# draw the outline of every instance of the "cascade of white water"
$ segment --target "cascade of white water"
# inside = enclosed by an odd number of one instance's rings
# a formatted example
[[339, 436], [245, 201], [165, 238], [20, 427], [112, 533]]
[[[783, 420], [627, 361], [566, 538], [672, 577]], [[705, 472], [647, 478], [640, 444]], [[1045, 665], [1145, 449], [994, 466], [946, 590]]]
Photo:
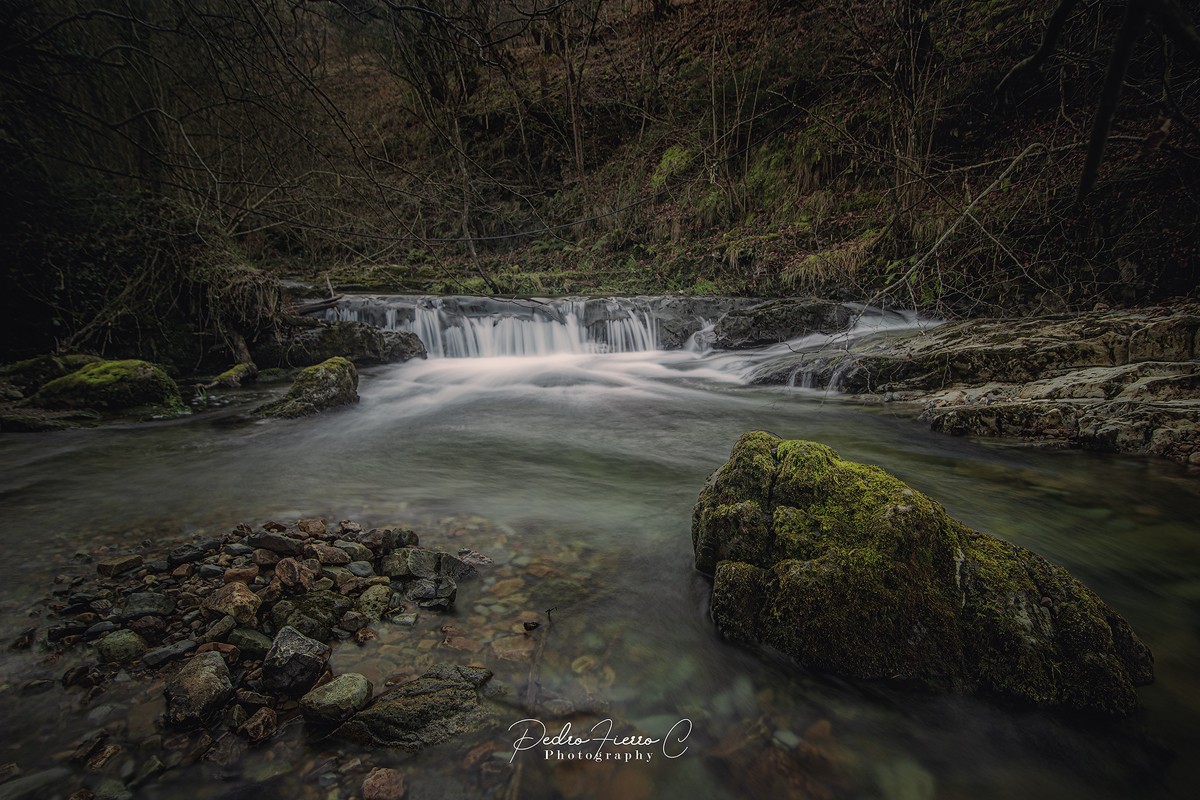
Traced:
[[488, 298], [416, 297], [355, 298], [329, 314], [332, 319], [360, 321], [391, 329], [413, 332], [423, 341], [431, 357], [463, 358], [546, 355], [560, 353], [610, 353], [643, 352], [659, 349], [656, 319], [644, 298], [593, 300], [571, 298], [539, 301], [499, 300]]

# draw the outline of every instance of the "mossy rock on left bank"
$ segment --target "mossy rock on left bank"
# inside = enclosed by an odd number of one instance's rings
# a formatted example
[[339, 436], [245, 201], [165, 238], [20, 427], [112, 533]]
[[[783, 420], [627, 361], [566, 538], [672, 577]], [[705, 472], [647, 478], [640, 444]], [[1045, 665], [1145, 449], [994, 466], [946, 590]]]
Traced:
[[87, 364], [75, 371], [45, 383], [30, 400], [31, 405], [38, 408], [56, 410], [94, 410], [107, 414], [137, 414], [148, 416], [181, 414], [186, 411], [176, 382], [161, 368], [146, 361], [133, 359], [112, 361], [96, 361]]
[[301, 370], [285, 397], [255, 409], [255, 413], [266, 416], [292, 418], [307, 416], [328, 409], [358, 402], [358, 373], [352, 362], [339, 356]]
[[1135, 688], [1153, 681], [1152, 655], [1121, 616], [1063, 568], [1026, 549], [972, 529], [949, 516], [941, 505], [880, 469], [843, 460], [831, 449], [815, 442], [781, 439], [762, 431], [745, 434], [701, 493], [693, 517], [692, 535], [697, 569], [713, 576], [711, 615], [720, 630], [734, 640], [776, 648], [807, 668], [857, 679], [898, 681], [923, 687], [1008, 697], [1040, 705], [1122, 715], [1133, 712], [1138, 704]]

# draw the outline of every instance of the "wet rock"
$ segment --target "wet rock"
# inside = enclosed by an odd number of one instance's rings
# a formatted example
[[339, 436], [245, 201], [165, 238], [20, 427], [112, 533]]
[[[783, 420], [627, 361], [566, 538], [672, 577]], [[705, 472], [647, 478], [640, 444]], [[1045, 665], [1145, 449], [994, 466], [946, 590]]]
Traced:
[[723, 349], [737, 349], [779, 343], [812, 333], [836, 333], [847, 329], [853, 318], [853, 310], [841, 304], [815, 298], [789, 298], [767, 301], [748, 308], [732, 310], [718, 321], [712, 333], [714, 346]]
[[406, 796], [407, 790], [403, 774], [397, 770], [389, 768], [374, 768], [364, 780], [361, 787], [362, 800], [402, 800]]
[[110, 621], [101, 621], [90, 626], [84, 633], [85, 638], [91, 639], [113, 631], [118, 629], [117, 625]]
[[478, 574], [475, 567], [452, 555], [445, 553], [438, 553], [438, 575], [448, 577], [457, 582], [474, 577]]
[[392, 591], [389, 586], [377, 585], [366, 588], [356, 601], [356, 608], [369, 621], [379, 621], [390, 605]]
[[311, 688], [324, 670], [331, 651], [327, 645], [305, 636], [293, 627], [285, 626], [277, 634], [263, 662], [262, 677], [264, 685], [271, 690], [292, 695], [302, 695]]
[[381, 560], [380, 573], [393, 578], [405, 579], [410, 578], [433, 578], [439, 575], [440, 554], [432, 551], [414, 548], [406, 548], [395, 551]]
[[424, 609], [444, 611], [448, 610], [453, 606], [457, 593], [457, 586], [452, 579], [445, 577], [437, 578], [423, 578], [414, 582], [408, 587], [405, 596], [419, 607]]
[[202, 642], [210, 642], [223, 641], [237, 626], [236, 620], [230, 616], [223, 616], [212, 624], [205, 633], [202, 638]]
[[311, 590], [315, 579], [314, 573], [300, 562], [293, 558], [288, 557], [280, 560], [275, 566], [275, 575], [282, 585], [296, 589]]
[[197, 568], [195, 573], [200, 579], [209, 580], [223, 578], [224, 574], [224, 569], [218, 565], [212, 564], [203, 564]]
[[175, 609], [175, 601], [166, 595], [150, 592], [137, 592], [129, 595], [123, 608], [120, 613], [120, 617], [125, 620], [136, 619], [140, 617], [149, 615], [158, 616], [169, 616]]
[[173, 549], [168, 553], [167, 558], [169, 565], [174, 567], [200, 560], [210, 553], [216, 546], [216, 542], [208, 542], [199, 544], [183, 544]]
[[127, 630], [119, 630], [108, 634], [96, 643], [97, 654], [102, 661], [125, 664], [137, 659], [146, 653], [148, 646], [145, 640], [135, 632]]
[[142, 616], [127, 623], [128, 629], [138, 634], [148, 642], [160, 643], [166, 634], [167, 628], [165, 618], [158, 616]]
[[214, 615], [231, 617], [236, 623], [246, 626], [255, 625], [262, 600], [247, 587], [246, 583], [234, 582], [226, 584], [212, 594], [204, 603], [204, 608]]
[[237, 728], [237, 733], [253, 743], [260, 743], [274, 736], [278, 729], [278, 715], [272, 708], [264, 706], [259, 709]]
[[439, 665], [418, 679], [397, 686], [380, 696], [366, 709], [358, 713], [337, 729], [338, 735], [371, 744], [415, 750], [480, 730], [489, 723], [489, 715], [481, 703], [478, 690], [492, 675], [486, 670]]
[[189, 726], [199, 724], [216, 713], [232, 697], [233, 691], [229, 670], [224, 659], [217, 651], [196, 654], [168, 680], [166, 688], [167, 706], [166, 716], [169, 723], [178, 726]]
[[330, 545], [313, 543], [305, 546], [303, 551], [306, 556], [316, 558], [321, 565], [336, 566], [344, 566], [350, 562], [350, 556], [343, 550]]
[[352, 561], [346, 565], [347, 570], [353, 575], [357, 577], [366, 578], [373, 577], [375, 574], [371, 561], [367, 560], [361, 561]]
[[369, 562], [374, 558], [374, 554], [370, 548], [356, 541], [340, 540], [333, 541], [333, 546], [338, 548], [346, 552], [352, 562], [362, 561]]
[[96, 562], [97, 573], [102, 577], [115, 577], [143, 566], [143, 556], [134, 554], [100, 561]]
[[225, 543], [222, 549], [224, 553], [235, 557], [252, 555], [254, 547], [244, 544], [235, 542]]
[[[245, 540], [248, 546], [282, 555], [295, 555], [299, 553], [304, 543], [299, 540], [286, 536], [278, 531], [263, 531], [252, 532]], [[256, 557], [256, 562], [263, 566], [268, 566], [271, 564], [262, 564]]]
[[357, 402], [358, 373], [353, 364], [345, 358], [337, 356], [316, 365], [308, 367], [301, 371], [284, 398], [255, 409], [255, 413], [267, 416], [291, 418], [305, 416], [332, 408]]
[[373, 692], [372, 684], [363, 675], [355, 673], [346, 673], [321, 686], [313, 689], [303, 696], [300, 701], [300, 708], [305, 718], [311, 721], [329, 724], [336, 724], [345, 720], [355, 713], [363, 709], [370, 703]]
[[255, 345], [255, 362], [265, 368], [310, 366], [337, 356], [345, 357], [357, 365], [367, 365], [403, 362], [413, 358], [426, 358], [426, 351], [418, 337], [408, 332], [386, 330], [359, 322], [341, 321], [328, 327], [310, 328], [297, 331], [287, 338], [271, 338]]
[[186, 412], [176, 383], [160, 368], [147, 362], [138, 360], [96, 361], [43, 385], [29, 401], [34, 407], [50, 409], [92, 409], [110, 413], [177, 414]]
[[277, 629], [289, 625], [312, 637], [323, 641], [330, 637], [331, 631], [346, 613], [354, 607], [354, 601], [338, 593], [327, 590], [315, 590], [278, 603], [272, 610], [272, 621]]
[[264, 634], [256, 630], [244, 628], [237, 628], [230, 632], [226, 638], [227, 642], [236, 646], [248, 659], [259, 660], [263, 658], [271, 648], [272, 640]]
[[150, 667], [156, 667], [182, 656], [196, 648], [197, 644], [195, 640], [187, 639], [147, 651], [142, 659], [143, 664]]
[[1022, 548], [970, 529], [948, 516], [941, 506], [881, 470], [843, 461], [830, 448], [811, 442], [781, 440], [763, 431], [745, 434], [702, 492], [693, 516], [693, 542], [698, 570], [714, 575], [711, 614], [719, 629], [735, 640], [769, 645], [796, 659], [802, 666], [853, 678], [899, 680], [938, 688], [1004, 695], [1040, 704], [1127, 715], [1137, 707], [1135, 687], [1153, 681], [1151, 654], [1117, 613], [1061, 568]]

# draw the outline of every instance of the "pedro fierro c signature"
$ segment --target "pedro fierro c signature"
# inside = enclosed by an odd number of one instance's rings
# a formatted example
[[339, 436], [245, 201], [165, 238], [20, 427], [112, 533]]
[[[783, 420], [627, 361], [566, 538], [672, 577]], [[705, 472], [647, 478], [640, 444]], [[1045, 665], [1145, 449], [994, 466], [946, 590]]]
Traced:
[[[594, 724], [588, 731], [588, 736], [573, 735], [571, 722], [564, 723], [556, 733], [549, 732], [543, 722], [535, 718], [526, 718], [509, 725], [509, 732], [520, 726], [526, 726], [520, 736], [514, 742], [510, 765], [520, 751], [544, 748], [544, 758], [548, 760], [649, 761], [660, 753], [666, 759], [678, 758], [687, 752], [686, 741], [692, 732], [693, 724], [689, 718], [681, 719], [673, 725], [663, 738], [656, 738], [640, 735], [613, 735], [613, 719], [604, 719]], [[605, 748], [625, 748], [619, 751], [609, 750]]]

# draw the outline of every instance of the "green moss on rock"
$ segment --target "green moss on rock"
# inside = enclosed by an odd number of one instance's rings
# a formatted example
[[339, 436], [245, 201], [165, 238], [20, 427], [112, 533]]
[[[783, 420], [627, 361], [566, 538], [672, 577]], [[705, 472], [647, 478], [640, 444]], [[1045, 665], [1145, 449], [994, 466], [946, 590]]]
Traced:
[[177, 385], [160, 367], [142, 360], [94, 361], [71, 373], [46, 383], [30, 401], [33, 406], [50, 409], [93, 409], [109, 413], [177, 414], [185, 411]]
[[34, 393], [48, 382], [72, 373], [84, 366], [101, 360], [97, 356], [82, 354], [68, 354], [66, 355], [44, 355], [0, 366], [0, 381], [10, 384], [26, 395]]
[[255, 413], [270, 416], [290, 418], [305, 416], [330, 408], [358, 402], [358, 374], [353, 364], [344, 357], [333, 357], [321, 363], [301, 370], [284, 398], [257, 408]]
[[1137, 708], [1135, 686], [1153, 681], [1152, 656], [1120, 616], [1064, 569], [1023, 548], [969, 528], [949, 516], [939, 504], [880, 469], [842, 460], [831, 448], [812, 442], [782, 440], [761, 431], [742, 436], [729, 459], [702, 491], [692, 519], [697, 569], [714, 575], [711, 613], [720, 630], [735, 640], [774, 646], [805, 666], [853, 678], [897, 680], [938, 688], [1002, 695], [1039, 704], [1124, 714]]

